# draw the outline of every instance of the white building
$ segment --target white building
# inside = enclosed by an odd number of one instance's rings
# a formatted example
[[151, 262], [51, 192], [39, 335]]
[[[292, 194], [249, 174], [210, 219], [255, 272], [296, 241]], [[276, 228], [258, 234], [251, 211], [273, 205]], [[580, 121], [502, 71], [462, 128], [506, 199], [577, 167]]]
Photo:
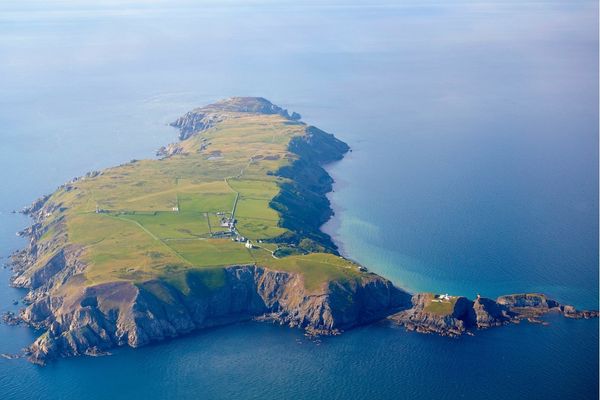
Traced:
[[245, 247], [249, 249], [252, 249], [254, 247], [250, 241], [251, 240], [247, 240], [245, 244]]

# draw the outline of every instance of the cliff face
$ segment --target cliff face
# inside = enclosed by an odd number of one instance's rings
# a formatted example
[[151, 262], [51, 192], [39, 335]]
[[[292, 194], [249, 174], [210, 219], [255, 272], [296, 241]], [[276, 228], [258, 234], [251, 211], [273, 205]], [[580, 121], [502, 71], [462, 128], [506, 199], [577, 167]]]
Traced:
[[[30, 238], [29, 247], [13, 255], [14, 267], [13, 286], [30, 289], [24, 301], [29, 305], [21, 312], [20, 319], [29, 325], [46, 330], [28, 349], [31, 361], [42, 364], [55, 357], [101, 353], [116, 346], [136, 347], [196, 330], [254, 318], [301, 328], [312, 334], [328, 335], [382, 318], [409, 305], [410, 295], [392, 285], [388, 280], [373, 274], [363, 273], [337, 274], [338, 278], [322, 281], [317, 289], [307, 290], [302, 272], [279, 271], [255, 264], [203, 269], [191, 267], [176, 273], [158, 274], [150, 278], [103, 276], [98, 284], [89, 281], [87, 271], [94, 263], [85, 257], [85, 246], [73, 244], [69, 237], [68, 222], [63, 213], [71, 204], [63, 204], [52, 196], [45, 196], [23, 211], [33, 218], [34, 224], [22, 233]], [[254, 117], [262, 114], [283, 116], [286, 125], [295, 126], [297, 135], [291, 138], [287, 149], [290, 163], [273, 173], [286, 178], [271, 206], [282, 213], [280, 224], [291, 231], [290, 237], [280, 238], [287, 244], [293, 244], [307, 252], [336, 252], [330, 237], [320, 231], [320, 226], [333, 214], [325, 194], [331, 190], [332, 180], [321, 165], [342, 158], [349, 147], [332, 135], [297, 121], [300, 117], [261, 98], [236, 97], [188, 112], [171, 125], [180, 129], [180, 139], [184, 141], [226, 120], [230, 123], [251, 113]], [[66, 194], [76, 190], [80, 180], [96, 178], [105, 172], [94, 172], [72, 181], [60, 187]], [[180, 143], [163, 148], [161, 153], [167, 157], [184, 150]], [[96, 205], [96, 213], [107, 212]]]
[[406, 305], [409, 296], [381, 277], [369, 275], [348, 282], [332, 282], [319, 292], [306, 292], [302, 277], [297, 274], [269, 270], [254, 266], [234, 266], [224, 269], [225, 276], [224, 283], [216, 289], [207, 290], [203, 284], [201, 274], [192, 271], [185, 275], [187, 291], [183, 291], [173, 284], [158, 280], [136, 284], [129, 282], [116, 282], [82, 288], [79, 292], [63, 296], [47, 296], [28, 306], [22, 314], [23, 321], [48, 330], [29, 349], [31, 361], [41, 364], [52, 358], [76, 355], [101, 353], [113, 347], [127, 345], [135, 347], [202, 329], [250, 319], [256, 317], [303, 329], [314, 334], [334, 334], [354, 326], [379, 319]]
[[467, 325], [472, 323], [474, 316], [472, 312], [470, 301], [463, 297], [459, 297], [452, 307], [450, 312], [444, 313], [431, 312], [427, 310], [431, 295], [426, 293], [422, 293], [412, 296], [412, 308], [400, 312], [390, 317], [391, 320], [409, 330], [424, 333], [436, 333], [446, 336], [457, 336], [462, 334], [467, 330]]
[[543, 294], [534, 293], [532, 294], [516, 294], [500, 296], [497, 300], [497, 304], [501, 307], [507, 308], [511, 311], [529, 319], [538, 317], [549, 312], [554, 312], [559, 313], [568, 318], [581, 319], [598, 318], [598, 311], [592, 310], [578, 310], [573, 306], [560, 304], [558, 301], [550, 299]]
[[[273, 241], [290, 244], [304, 252], [327, 252], [337, 254], [337, 247], [328, 235], [321, 231], [321, 227], [334, 214], [326, 194], [332, 190], [333, 180], [322, 166], [341, 159], [349, 150], [349, 146], [334, 136], [313, 126], [308, 126], [296, 121], [300, 119], [300, 115], [296, 113], [289, 114], [288, 111], [271, 103], [264, 98], [242, 97], [234, 97], [189, 112], [170, 124], [180, 130], [179, 138], [183, 141], [194, 135], [200, 134], [229, 118], [236, 118], [229, 113], [278, 114], [291, 121], [290, 123], [304, 125], [304, 134], [291, 139], [287, 150], [295, 156], [290, 164], [280, 168], [271, 174], [289, 179], [280, 184], [280, 192], [271, 200], [270, 207], [279, 212], [281, 217], [279, 225], [290, 231]], [[180, 144], [172, 144], [158, 150], [158, 155], [167, 157], [184, 151]]]
[[455, 298], [445, 303], [447, 308], [442, 311], [438, 308], [431, 307], [432, 301], [440, 301], [427, 292], [412, 296], [412, 308], [396, 313], [388, 318], [392, 321], [408, 329], [423, 333], [433, 333], [441, 335], [454, 337], [480, 329], [484, 329], [519, 322], [525, 319], [531, 322], [542, 322], [538, 318], [549, 312], [559, 313], [569, 318], [598, 318], [598, 311], [580, 311], [569, 305], [562, 305], [542, 294], [517, 294], [502, 296], [495, 300], [479, 297], [474, 302], [464, 297]]
[[232, 97], [201, 108], [190, 111], [172, 123], [171, 126], [180, 129], [179, 140], [185, 140], [193, 134], [210, 128], [225, 119], [223, 113], [236, 112], [264, 114], [268, 115], [277, 114], [291, 120], [298, 120], [302, 117], [295, 112], [290, 115], [287, 110], [273, 104], [264, 98], [256, 97]]
[[[316, 251], [312, 248], [317, 247], [319, 251], [327, 251], [337, 254], [337, 247], [328, 235], [319, 229], [334, 214], [326, 194], [332, 190], [333, 180], [321, 165], [340, 160], [349, 149], [347, 144], [339, 140], [332, 135], [310, 125], [306, 130], [306, 135], [294, 138], [290, 141], [289, 151], [299, 156], [294, 162], [279, 169], [275, 174], [291, 180], [280, 185], [280, 193], [271, 200], [270, 206], [281, 214], [280, 225], [296, 234], [281, 238], [281, 240], [305, 247], [309, 251]], [[306, 244], [301, 243], [302, 238], [307, 238], [312, 243]]]
[[[85, 257], [86, 245], [71, 241], [65, 211], [73, 208], [73, 201], [65, 197], [45, 196], [23, 211], [32, 217], [34, 224], [21, 233], [30, 239], [29, 246], [13, 255], [13, 286], [30, 289], [24, 300], [28, 305], [22, 312], [19, 319], [32, 326], [46, 330], [28, 349], [31, 361], [41, 364], [52, 358], [85, 354], [100, 354], [116, 346], [137, 347], [197, 330], [255, 318], [301, 328], [310, 334], [327, 335], [387, 317], [408, 329], [452, 336], [525, 319], [533, 320], [547, 312], [556, 311], [570, 318], [593, 318], [598, 312], [577, 310], [536, 294], [508, 295], [495, 300], [479, 298], [474, 301], [461, 297], [441, 300], [430, 294], [411, 295], [393, 286], [391, 282], [356, 265], [336, 266], [344, 271], [318, 281], [317, 289], [307, 290], [302, 269], [280, 270], [262, 259], [263, 266], [254, 264], [214, 268], [195, 268], [193, 263], [180, 270], [163, 260], [161, 252], [145, 252], [158, 260], [157, 273], [148, 275], [136, 270], [137, 259], [124, 266], [125, 274], [94, 275], [89, 273], [95, 259]], [[284, 127], [294, 126], [294, 134], [283, 154], [290, 163], [280, 164], [264, 173], [278, 176], [279, 192], [271, 200], [270, 207], [280, 212], [279, 226], [287, 228], [286, 234], [264, 240], [282, 243], [301, 253], [338, 253], [335, 244], [320, 228], [333, 214], [326, 195], [332, 188], [332, 179], [323, 168], [324, 164], [341, 159], [349, 149], [347, 145], [328, 133], [296, 121], [300, 116], [276, 106], [262, 98], [232, 98], [190, 112], [173, 123], [181, 132], [180, 138], [184, 140], [227, 119], [242, 118], [239, 113], [276, 114], [284, 117]], [[106, 173], [95, 171], [60, 186], [61, 191], [76, 199], [81, 196], [80, 181], [97, 177]], [[162, 154], [168, 156], [186, 150], [180, 143], [163, 148]], [[108, 213], [96, 204], [96, 214]], [[20, 322], [14, 315], [7, 315], [9, 321]], [[326, 254], [337, 262], [339, 257]], [[89, 241], [87, 247], [100, 242]]]

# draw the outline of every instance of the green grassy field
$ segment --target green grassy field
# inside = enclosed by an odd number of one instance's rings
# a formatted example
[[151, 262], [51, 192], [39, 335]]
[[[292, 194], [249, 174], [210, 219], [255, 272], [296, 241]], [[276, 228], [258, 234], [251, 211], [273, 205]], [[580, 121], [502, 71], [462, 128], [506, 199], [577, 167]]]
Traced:
[[291, 256], [278, 259], [274, 259], [268, 251], [261, 249], [253, 249], [252, 254], [258, 265], [265, 265], [278, 270], [302, 273], [304, 277], [305, 285], [309, 290], [318, 288], [324, 282], [334, 280], [343, 280], [355, 278], [361, 275], [357, 265], [341, 257], [327, 253], [314, 253], [305, 255]]
[[444, 300], [440, 301], [441, 300], [435, 298], [435, 295], [431, 294], [425, 307], [424, 311], [434, 314], [442, 316], [449, 315], [454, 311], [454, 307], [458, 298], [453, 296], [448, 300]]
[[249, 264], [253, 264], [254, 261], [249, 251], [240, 243], [231, 241], [230, 239], [209, 239], [205, 240], [182, 240], [170, 242], [169, 246], [176, 252], [191, 263], [194, 267], [208, 267], [234, 265]]
[[178, 195], [178, 207], [181, 212], [209, 212], [214, 213], [218, 212], [231, 211], [235, 197], [235, 193], [209, 193], [205, 194], [201, 193], [190, 194], [182, 193]]
[[[210, 233], [225, 232], [228, 228], [220, 226], [222, 217], [230, 217], [234, 207], [238, 233], [254, 241], [275, 239], [288, 231], [280, 226], [280, 214], [268, 205], [279, 192], [278, 184], [283, 180], [272, 173], [296, 158], [287, 149], [291, 137], [305, 134], [305, 125], [293, 124], [279, 115], [238, 114], [199, 134], [176, 144], [181, 149], [178, 154], [158, 160], [140, 160], [105, 170], [97, 176], [78, 180], [63, 186], [51, 196], [50, 201], [62, 207], [45, 220], [48, 230], [43, 240], [65, 233], [62, 245], [76, 244], [82, 251], [82, 258], [88, 265], [84, 273], [85, 281], [89, 284], [118, 280], [144, 282], [155, 277], [179, 282], [182, 272], [207, 270], [207, 286], [220, 282], [218, 267], [243, 264], [256, 264], [276, 269], [303, 273], [307, 287], [316, 288], [332, 279], [348, 279], [359, 275], [356, 265], [335, 255], [318, 253], [276, 259], [270, 254], [278, 245], [265, 243], [263, 247], [249, 250], [241, 243], [226, 239], [213, 239]], [[220, 154], [215, 160], [210, 154]]]

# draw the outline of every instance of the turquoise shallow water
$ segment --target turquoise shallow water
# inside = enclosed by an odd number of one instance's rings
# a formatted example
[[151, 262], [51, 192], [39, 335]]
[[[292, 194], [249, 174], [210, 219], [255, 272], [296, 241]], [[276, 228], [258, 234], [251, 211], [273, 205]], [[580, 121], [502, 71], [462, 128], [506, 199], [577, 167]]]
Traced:
[[[0, 257], [26, 244], [13, 233], [29, 224], [26, 218], [11, 213], [77, 174], [147, 156], [177, 135], [165, 124], [188, 109], [231, 95], [258, 95], [303, 114], [305, 120], [337, 135], [352, 145], [353, 153], [329, 169], [337, 182], [331, 197], [337, 216], [323, 228], [333, 235], [345, 254], [408, 289], [493, 296], [514, 291], [542, 291], [579, 307], [598, 307], [598, 9], [595, 1], [381, 2], [366, 5], [355, 2], [120, 2], [4, 1], [0, 6], [0, 179], [4, 184], [0, 204]], [[0, 397], [4, 399], [231, 398], [286, 398], [529, 399], [598, 398], [598, 322], [552, 318], [550, 326], [524, 324], [486, 331], [456, 340], [420, 335], [381, 325], [363, 327], [317, 344], [305, 340], [300, 331], [253, 322], [217, 329], [137, 350], [121, 349], [111, 357], [62, 360], [45, 368], [0, 358]], [[0, 352], [16, 352], [36, 337], [28, 328], [0, 325]], [[10, 271], [0, 269], [0, 311], [8, 310], [23, 293], [7, 286]]]

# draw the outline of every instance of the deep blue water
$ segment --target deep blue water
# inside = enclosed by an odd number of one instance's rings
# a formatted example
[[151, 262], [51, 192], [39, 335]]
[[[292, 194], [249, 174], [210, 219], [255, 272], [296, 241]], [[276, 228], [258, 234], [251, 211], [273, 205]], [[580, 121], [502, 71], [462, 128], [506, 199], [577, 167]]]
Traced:
[[[86, 171], [152, 155], [157, 147], [175, 139], [176, 133], [165, 124], [187, 110], [230, 95], [258, 95], [303, 114], [304, 120], [336, 134], [351, 145], [354, 151], [330, 169], [337, 182], [331, 197], [337, 216], [323, 228], [334, 236], [345, 254], [408, 289], [491, 296], [518, 291], [541, 291], [579, 307], [598, 308], [598, 7], [596, 1], [386, 1], [361, 5], [358, 1], [287, 2], [99, 1], [5, 1], [0, 4], [0, 176], [4, 188], [0, 197], [0, 259], [26, 243], [13, 234], [29, 223], [23, 216], [9, 213]], [[207, 398], [281, 398], [598, 399], [598, 321], [575, 321], [552, 317], [550, 326], [524, 324], [486, 331], [456, 340], [416, 334], [382, 325], [360, 328], [318, 344], [305, 340], [300, 331], [255, 322], [212, 330], [138, 350], [121, 349], [111, 357], [62, 360], [44, 368], [0, 357], [0, 399]], [[0, 325], [0, 352], [15, 352], [35, 339], [35, 331]], [[24, 293], [8, 287], [9, 270], [0, 270], [0, 312]]]

